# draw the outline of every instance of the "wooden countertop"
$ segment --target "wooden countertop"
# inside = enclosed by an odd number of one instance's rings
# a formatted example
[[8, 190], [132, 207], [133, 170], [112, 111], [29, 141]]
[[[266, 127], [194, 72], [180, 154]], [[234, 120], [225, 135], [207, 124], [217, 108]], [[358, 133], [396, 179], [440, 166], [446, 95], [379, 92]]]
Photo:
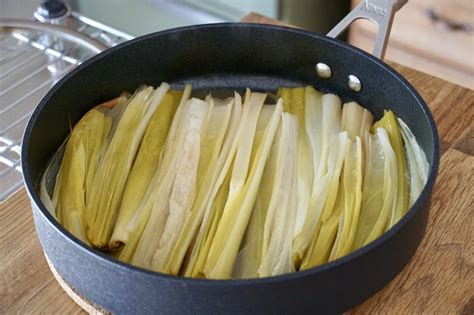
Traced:
[[[435, 118], [439, 130], [442, 153], [438, 179], [433, 192], [431, 211], [426, 234], [418, 250], [407, 267], [381, 291], [349, 313], [354, 314], [376, 313], [381, 314], [417, 314], [421, 313], [454, 314], [474, 314], [474, 210], [473, 201], [474, 131], [472, 126], [474, 110], [474, 91], [456, 85], [408, 68], [388, 62], [398, 71], [411, 82], [428, 104]], [[26, 313], [43, 314], [62, 313], [72, 314], [85, 313], [82, 309], [72, 301], [57, 283], [48, 267], [35, 231], [30, 205], [25, 189], [21, 189], [0, 206], [0, 314]], [[275, 23], [275, 21], [253, 14], [245, 17], [242, 21], [255, 22]]]

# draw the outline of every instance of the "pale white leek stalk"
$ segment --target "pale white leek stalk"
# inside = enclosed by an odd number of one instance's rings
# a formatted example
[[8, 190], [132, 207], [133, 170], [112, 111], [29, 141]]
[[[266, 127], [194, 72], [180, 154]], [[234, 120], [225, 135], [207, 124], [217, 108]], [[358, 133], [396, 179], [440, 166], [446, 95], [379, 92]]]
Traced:
[[151, 117], [170, 87], [164, 82], [160, 87], [155, 91], [150, 87], [144, 89], [133, 97], [123, 113], [107, 148], [99, 161], [90, 192], [90, 197], [87, 198], [86, 205], [89, 209], [90, 213], [88, 220], [87, 238], [94, 247], [103, 248], [107, 246], [115, 223], [119, 205], [129, 172], [145, 130]]
[[422, 190], [427, 181], [429, 170], [429, 165], [424, 152], [418, 143], [415, 137], [407, 125], [400, 118], [396, 118], [400, 126], [402, 136], [404, 140], [404, 145], [407, 161], [409, 173], [409, 177], [410, 201], [409, 206], [412, 206], [421, 193]]
[[219, 166], [223, 165], [222, 159], [218, 162], [219, 154], [223, 146], [224, 139], [231, 115], [234, 99], [220, 100], [215, 100], [210, 96], [207, 101], [213, 104], [211, 114], [209, 121], [201, 139], [200, 157], [199, 166], [197, 172], [197, 196], [192, 208], [185, 218], [173, 225], [168, 225], [170, 232], [174, 234], [168, 241], [162, 237], [159, 247], [155, 253], [152, 265], [153, 269], [169, 273], [176, 274], [179, 272], [184, 255], [202, 219], [204, 208], [220, 170]]
[[64, 226], [69, 231], [84, 242], [88, 243], [86, 236], [85, 214], [86, 210], [86, 199], [88, 191], [86, 185], [88, 176], [94, 172], [100, 150], [106, 138], [111, 126], [111, 120], [98, 110], [94, 109], [88, 112], [74, 127], [67, 142], [63, 158], [57, 176], [53, 195], [52, 204], [56, 211], [57, 218]]
[[[242, 120], [242, 102], [239, 94], [235, 92], [234, 103], [228, 130], [225, 137], [223, 147], [220, 153], [216, 169], [221, 169], [219, 175], [203, 210], [203, 218], [190, 252], [190, 256], [187, 262], [185, 263], [184, 274], [189, 277], [199, 277], [203, 276], [203, 270], [211, 244], [221, 218], [222, 214], [229, 192], [232, 166], [239, 141], [239, 135], [242, 131], [241, 124], [244, 124]], [[184, 255], [182, 251], [180, 255]]]
[[124, 231], [127, 236], [127, 241], [117, 257], [119, 259], [125, 262], [131, 262], [135, 253], [144, 230], [157, 199], [163, 196], [165, 188], [169, 185], [167, 180], [163, 180], [163, 178], [171, 178], [173, 168], [170, 168], [170, 163], [172, 162], [177, 149], [175, 144], [178, 140], [178, 131], [183, 129], [184, 117], [188, 111], [187, 103], [191, 93], [192, 88], [190, 85], [186, 85], [166, 138], [165, 145], [162, 152], [157, 169], [154, 174], [150, 184], [147, 189], [138, 207], [133, 216], [125, 226]]
[[[261, 260], [264, 225], [267, 212], [273, 189], [276, 169], [276, 163], [278, 155], [278, 150], [279, 140], [281, 136], [281, 125], [277, 132], [262, 177], [262, 181], [257, 196], [248, 226], [237, 257], [232, 275], [233, 278], [254, 278], [258, 277], [258, 267], [260, 266]], [[274, 105], [264, 105], [260, 114], [255, 135], [254, 147], [252, 151], [252, 161], [253, 161], [263, 137], [264, 132], [273, 113]]]
[[322, 96], [314, 90], [307, 88], [306, 125], [306, 130], [313, 153], [313, 165], [314, 175], [309, 207], [300, 233], [294, 238], [293, 251], [294, 262], [298, 268], [305, 257], [308, 264], [312, 256], [316, 255], [310, 247], [311, 242], [314, 242], [319, 232], [321, 216], [324, 211], [330, 214], [334, 205], [338, 188], [340, 170], [344, 156], [347, 137], [347, 133], [340, 135], [341, 127], [341, 99], [335, 95], [327, 94]]
[[370, 136], [367, 143], [368, 147], [367, 160], [363, 190], [362, 205], [359, 227], [356, 234], [354, 249], [364, 246], [381, 236], [388, 226], [390, 217], [397, 207], [398, 181], [397, 162], [396, 155], [390, 142], [388, 134], [384, 128], [377, 128], [374, 136]]
[[297, 211], [298, 195], [298, 155], [297, 145], [298, 141], [298, 122], [296, 117], [288, 113], [283, 113], [282, 120], [280, 138], [275, 140], [279, 142], [277, 160], [275, 172], [274, 185], [264, 225], [264, 230], [261, 259], [261, 263], [258, 270], [259, 277], [264, 277], [278, 275], [295, 271], [292, 255], [292, 246], [294, 223]]
[[396, 155], [397, 169], [396, 167], [398, 182], [396, 206], [390, 216], [389, 224], [387, 228], [390, 228], [398, 222], [408, 210], [409, 198], [407, 175], [407, 165], [405, 153], [403, 146], [403, 141], [399, 125], [393, 112], [389, 110], [384, 112], [383, 117], [372, 126], [372, 133], [378, 128], [381, 127], [385, 129], [389, 137], [390, 143]]
[[[313, 130], [311, 130], [309, 135], [305, 130], [315, 128], [314, 117], [309, 118], [308, 115], [312, 115], [316, 111], [320, 110], [320, 95], [313, 87], [300, 87], [291, 89], [281, 88], [279, 90], [284, 100], [284, 106], [287, 111], [296, 116], [298, 125], [297, 154], [298, 159], [297, 163], [298, 171], [297, 179], [298, 185], [297, 191], [298, 197], [298, 201], [296, 206], [297, 210], [296, 215], [293, 239], [297, 237], [303, 232], [304, 221], [307, 216], [310, 202], [313, 182], [314, 171], [313, 152], [310, 141], [314, 141], [314, 137], [320, 137], [320, 135], [313, 134]], [[296, 253], [296, 260], [298, 264], [301, 256]], [[310, 122], [310, 126], [305, 125]]]
[[165, 166], [170, 166], [163, 169], [161, 174], [162, 180], [158, 185], [158, 189], [155, 196], [151, 197], [152, 203], [152, 211], [132, 259], [132, 263], [148, 268], [152, 268], [153, 256], [158, 247], [161, 240], [170, 238], [172, 234], [167, 227], [181, 221], [188, 212], [193, 203], [196, 192], [196, 178], [199, 161], [201, 136], [206, 124], [212, 105], [206, 102], [193, 98], [186, 103], [187, 109], [182, 118], [182, 128], [177, 131], [177, 138], [170, 151], [176, 154], [168, 157], [170, 161], [164, 160]]
[[[229, 195], [223, 214], [216, 231], [204, 269], [204, 274], [210, 278], [229, 278], [231, 274], [239, 248], [247, 226], [260, 184], [263, 172], [280, 119], [283, 107], [282, 100], [279, 100], [275, 107], [274, 112], [266, 129], [248, 177], [243, 187], [237, 190], [232, 191], [232, 179]], [[246, 143], [241, 139], [239, 145]], [[236, 167], [234, 163], [234, 173]], [[245, 136], [244, 132], [241, 136]]]
[[362, 197], [362, 188], [363, 152], [361, 139], [356, 134], [354, 143], [351, 139], [346, 152], [342, 176], [342, 191], [339, 197], [343, 203], [343, 209], [339, 219], [339, 224], [336, 239], [329, 257], [329, 261], [339, 258], [348, 254], [352, 251], [356, 233], [358, 228]]
[[337, 135], [327, 158], [327, 172], [326, 176], [330, 175], [323, 209], [319, 217], [320, 221], [317, 222], [317, 226], [310, 245], [301, 265], [301, 269], [307, 269], [319, 265], [328, 261], [330, 253], [336, 234], [340, 215], [344, 208], [343, 198], [338, 198], [341, 194], [343, 184], [339, 185], [340, 181], [340, 177], [344, 160], [350, 143], [347, 132], [342, 132]]
[[373, 135], [366, 131], [364, 144], [365, 150], [365, 162], [362, 192], [362, 201], [359, 222], [354, 244], [352, 249], [358, 249], [363, 245], [374, 225], [383, 207], [384, 201], [384, 189], [386, 166], [383, 150], [379, 139], [380, 135]]
[[115, 249], [127, 242], [130, 233], [126, 227], [135, 214], [146, 191], [152, 180], [153, 176], [157, 169], [167, 134], [180, 100], [182, 92], [176, 91], [172, 94], [170, 90], [165, 96], [151, 118], [145, 132], [127, 181], [121, 202], [117, 220], [109, 245], [109, 249]]

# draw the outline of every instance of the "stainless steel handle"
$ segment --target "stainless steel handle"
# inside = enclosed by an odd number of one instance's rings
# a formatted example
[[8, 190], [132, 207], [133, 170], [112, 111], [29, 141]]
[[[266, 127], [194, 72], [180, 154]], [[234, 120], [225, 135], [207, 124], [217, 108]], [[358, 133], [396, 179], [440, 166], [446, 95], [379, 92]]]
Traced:
[[393, 20], [395, 13], [409, 1], [407, 0], [363, 0], [340, 22], [326, 35], [330, 37], [336, 38], [349, 27], [352, 22], [358, 19], [364, 19], [369, 20], [378, 25], [378, 32], [375, 41], [373, 53], [378, 58], [383, 59], [388, 41]]

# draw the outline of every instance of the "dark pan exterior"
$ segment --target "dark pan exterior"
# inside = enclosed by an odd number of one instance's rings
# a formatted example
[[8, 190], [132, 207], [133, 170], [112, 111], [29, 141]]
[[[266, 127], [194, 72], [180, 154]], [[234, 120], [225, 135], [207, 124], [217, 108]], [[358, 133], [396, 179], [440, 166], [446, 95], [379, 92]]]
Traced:
[[[426, 105], [414, 89], [395, 71], [379, 60], [349, 45], [305, 31], [273, 26], [232, 24], [217, 24], [181, 28], [148, 35], [110, 49], [79, 66], [54, 86], [41, 102], [33, 114], [24, 135], [22, 153], [22, 164], [25, 183], [31, 199], [37, 231], [44, 250], [61, 276], [85, 297], [113, 312], [126, 314], [165, 313], [339, 313], [360, 303], [382, 288], [403, 269], [415, 252], [424, 234], [429, 212], [430, 198], [439, 163], [439, 142], [433, 118]], [[258, 91], [273, 91], [279, 86], [313, 85], [320, 89], [338, 94], [345, 100], [355, 100], [369, 109], [379, 118], [384, 108], [390, 108], [408, 124], [424, 149], [431, 166], [428, 182], [419, 199], [402, 220], [382, 237], [371, 244], [341, 259], [306, 271], [263, 279], [219, 281], [181, 278], [157, 273], [124, 264], [84, 245], [60, 226], [43, 206], [36, 191], [38, 182], [48, 160], [69, 132], [69, 127], [93, 106], [116, 96], [125, 90], [133, 91], [143, 83], [156, 86], [164, 80], [176, 88], [186, 83], [193, 83], [193, 90], [234, 89], [243, 90], [246, 86]], [[313, 67], [320, 61], [332, 67], [333, 77], [325, 80], [317, 77]], [[351, 74], [358, 76], [364, 86], [360, 93], [352, 92], [347, 86], [347, 77]]]

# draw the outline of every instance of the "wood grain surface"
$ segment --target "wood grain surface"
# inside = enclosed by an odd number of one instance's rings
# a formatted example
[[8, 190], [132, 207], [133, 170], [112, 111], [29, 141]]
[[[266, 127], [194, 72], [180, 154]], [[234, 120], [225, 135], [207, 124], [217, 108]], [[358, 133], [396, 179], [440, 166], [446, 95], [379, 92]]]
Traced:
[[[407, 66], [456, 83], [467, 88], [474, 89], [474, 0], [410, 0], [396, 15], [393, 23], [386, 54], [386, 58]], [[377, 26], [372, 22], [360, 20], [351, 25], [349, 37], [350, 43], [366, 51], [371, 51], [373, 47]], [[361, 0], [352, 0], [353, 6], [357, 5]]]
[[[348, 313], [355, 314], [474, 314], [474, 210], [473, 201], [474, 189], [473, 185], [474, 149], [472, 122], [474, 113], [474, 91], [456, 85], [399, 65], [389, 63], [398, 71], [408, 79], [421, 94], [434, 114], [442, 143], [442, 155], [438, 179], [433, 193], [431, 210], [426, 235], [414, 257], [406, 268], [380, 292]], [[77, 314], [85, 312], [71, 300], [56, 281], [49, 269], [36, 235], [30, 205], [25, 190], [21, 189], [0, 206], [0, 314]], [[249, 22], [275, 23], [276, 21], [252, 14], [242, 20]]]

